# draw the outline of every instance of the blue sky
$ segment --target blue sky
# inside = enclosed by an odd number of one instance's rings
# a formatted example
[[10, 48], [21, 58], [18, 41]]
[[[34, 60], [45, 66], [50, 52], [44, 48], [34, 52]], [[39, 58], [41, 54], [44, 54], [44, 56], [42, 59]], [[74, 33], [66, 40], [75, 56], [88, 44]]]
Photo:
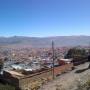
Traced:
[[0, 36], [26, 36], [37, 37], [54, 36], [58, 36], [81, 35], [90, 35], [90, 0], [0, 0]]

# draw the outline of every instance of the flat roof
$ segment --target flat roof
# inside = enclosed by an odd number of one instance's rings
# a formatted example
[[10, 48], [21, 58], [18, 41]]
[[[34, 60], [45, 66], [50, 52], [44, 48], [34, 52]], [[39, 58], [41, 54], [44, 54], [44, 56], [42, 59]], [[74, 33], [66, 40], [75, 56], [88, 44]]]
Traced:
[[4, 72], [8, 72], [10, 74], [14, 77], [19, 78], [25, 76], [25, 75], [15, 71], [11, 70], [7, 70]]
[[60, 59], [60, 60], [68, 62], [68, 61], [72, 61], [72, 59]]

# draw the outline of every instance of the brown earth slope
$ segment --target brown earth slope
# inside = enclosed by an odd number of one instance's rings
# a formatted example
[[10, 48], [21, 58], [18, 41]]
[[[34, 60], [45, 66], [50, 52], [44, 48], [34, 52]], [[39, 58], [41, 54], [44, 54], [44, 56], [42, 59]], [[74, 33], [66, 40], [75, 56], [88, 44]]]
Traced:
[[87, 81], [89, 78], [90, 80], [90, 69], [87, 69], [89, 63], [85, 63], [85, 64], [80, 65], [76, 67], [76, 69], [72, 71], [65, 74], [61, 75], [54, 80], [41, 87], [40, 90], [76, 90], [77, 86], [79, 83], [83, 83]]

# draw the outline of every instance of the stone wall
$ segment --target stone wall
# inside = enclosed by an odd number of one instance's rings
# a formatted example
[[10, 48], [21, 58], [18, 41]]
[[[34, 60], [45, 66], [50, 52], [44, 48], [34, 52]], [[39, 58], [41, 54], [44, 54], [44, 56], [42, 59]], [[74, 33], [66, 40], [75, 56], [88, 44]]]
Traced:
[[[38, 90], [38, 88], [39, 88], [44, 84], [52, 80], [53, 79], [52, 70], [53, 69], [48, 69], [50, 70], [47, 70], [37, 73], [31, 75], [27, 75], [23, 77], [19, 78], [16, 78], [11, 75], [10, 75], [7, 73], [5, 73], [5, 78], [7, 78], [8, 82], [9, 82], [18, 88], [20, 88], [22, 90]], [[58, 74], [62, 74], [62, 73], [72, 69], [73, 65], [74, 64], [65, 64], [67, 65], [59, 66], [54, 68], [54, 75], [57, 76]]]
[[[36, 90], [41, 87], [44, 83], [48, 83], [47, 82], [52, 80], [53, 79], [52, 76], [53, 78], [52, 73], [52, 69], [46, 71], [44, 71], [38, 74], [32, 75], [33, 76], [28, 76], [19, 80], [19, 85], [22, 90]], [[65, 64], [67, 65], [59, 66], [54, 68], [54, 75], [57, 76], [57, 75], [68, 71], [68, 70], [72, 70], [73, 64]]]
[[21, 89], [22, 90], [36, 90], [36, 89], [41, 87], [39, 86], [41, 86], [45, 83], [46, 83], [50, 80], [52, 80], [52, 70], [49, 70], [42, 72], [38, 74], [36, 74], [32, 76], [28, 76], [19, 80], [19, 86]]

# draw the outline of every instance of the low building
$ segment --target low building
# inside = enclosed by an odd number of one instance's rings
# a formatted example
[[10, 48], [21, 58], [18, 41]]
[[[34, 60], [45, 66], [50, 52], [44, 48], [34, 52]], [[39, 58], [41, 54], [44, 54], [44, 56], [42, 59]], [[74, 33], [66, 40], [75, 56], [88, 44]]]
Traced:
[[[30, 74], [32, 73], [27, 74], [23, 73], [23, 69], [22, 71], [16, 70], [4, 70], [3, 74], [3, 78], [1, 79], [5, 79], [4, 80], [12, 85], [14, 85], [16, 88], [16, 90], [36, 90], [36, 88], [41, 88], [39, 87], [43, 85], [43, 84], [48, 82], [48, 81], [52, 80], [53, 74], [53, 69], [51, 68], [47, 69], [43, 69], [45, 70], [40, 71], [36, 69], [37, 71], [37, 72]], [[71, 60], [65, 60], [63, 59], [61, 60], [68, 63], [61, 66], [55, 67], [54, 68], [54, 76], [56, 77], [58, 75], [63, 73], [64, 72], [69, 71], [67, 70], [72, 70], [73, 65], [74, 64], [70, 63], [67, 62], [71, 62], [69, 61]], [[29, 68], [27, 68], [26, 71], [27, 73], [30, 69], [30, 71], [33, 71]], [[32, 63], [36, 65], [38, 66], [37, 62]]]
[[73, 59], [60, 59], [59, 62], [60, 66], [61, 65], [72, 63]]
[[52, 70], [48, 70], [33, 74], [26, 75], [19, 73], [21, 72], [12, 71], [14, 70], [10, 71], [5, 71], [3, 72], [3, 76], [4, 78], [3, 79], [10, 84], [16, 87], [16, 90], [32, 90], [33, 87], [33, 90], [36, 88], [40, 88], [38, 87], [42, 86], [43, 83], [45, 83], [50, 79], [52, 79]]

